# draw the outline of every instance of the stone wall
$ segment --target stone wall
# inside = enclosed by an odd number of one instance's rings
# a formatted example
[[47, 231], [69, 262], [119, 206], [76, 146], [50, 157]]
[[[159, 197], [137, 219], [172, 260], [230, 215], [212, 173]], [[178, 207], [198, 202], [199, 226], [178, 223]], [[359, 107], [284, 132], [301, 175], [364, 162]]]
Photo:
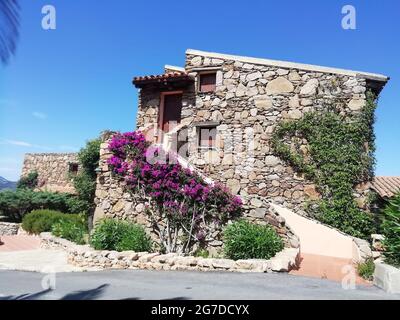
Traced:
[[[143, 225], [148, 233], [156, 243], [159, 243], [159, 238], [154, 232], [149, 218], [145, 211], [146, 202], [140, 195], [126, 191], [124, 182], [118, 176], [114, 176], [107, 164], [107, 159], [112, 155], [108, 150], [108, 143], [111, 133], [102, 136], [103, 142], [100, 147], [100, 158], [96, 189], [95, 200], [96, 207], [94, 215], [94, 223], [103, 218], [113, 218], [135, 222]], [[299, 242], [297, 237], [286, 224], [284, 219], [273, 209], [265, 199], [256, 195], [244, 197], [246, 203], [244, 206], [244, 217], [253, 222], [264, 225], [268, 224], [272, 226], [283, 239], [286, 247], [299, 248]], [[206, 246], [209, 252], [213, 255], [218, 254], [221, 250], [223, 244], [222, 239], [222, 226], [212, 225], [211, 229], [206, 238]], [[194, 246], [191, 251], [195, 251], [198, 247]]]
[[[183, 90], [182, 122], [188, 123], [189, 161], [209, 177], [226, 185], [234, 192], [245, 198], [254, 194], [281, 204], [303, 214], [303, 205], [307, 199], [315, 199], [319, 197], [314, 184], [295, 173], [293, 169], [273, 154], [271, 147], [271, 138], [277, 124], [281, 121], [301, 118], [305, 112], [324, 109], [329, 102], [339, 100], [343, 103], [342, 114], [354, 114], [359, 112], [365, 104], [366, 92], [369, 85], [367, 79], [360, 76], [353, 76], [341, 73], [321, 72], [285, 67], [272, 66], [229, 59], [208, 57], [189, 53], [186, 57], [185, 71], [195, 77], [196, 81]], [[139, 128], [157, 121], [160, 92], [151, 87], [141, 89], [137, 123]], [[207, 122], [217, 123], [217, 147], [213, 150], [199, 150], [198, 145], [198, 136], [196, 125]], [[209, 94], [196, 91], [199, 73], [211, 71], [216, 72], [216, 91]], [[368, 184], [361, 184], [356, 191], [357, 202], [363, 207], [368, 190]], [[304, 145], [303, 152], [308, 152]]]
[[0, 236], [16, 235], [17, 234], [20, 227], [20, 224], [16, 223], [0, 222]]
[[38, 172], [38, 184], [36, 190], [58, 192], [75, 193], [74, 187], [70, 177], [70, 164], [78, 164], [77, 153], [39, 153], [37, 154], [26, 154], [24, 160], [21, 177], [27, 176], [30, 172], [34, 171]]
[[205, 258], [190, 256], [182, 256], [175, 253], [162, 254], [158, 253], [126, 251], [121, 252], [102, 250], [95, 250], [85, 245], [77, 245], [67, 240], [52, 236], [50, 233], [41, 233], [41, 247], [48, 249], [62, 249], [66, 251], [68, 255], [68, 263], [83, 268], [94, 269], [137, 269], [160, 270], [174, 270], [211, 271], [250, 272], [270, 273], [275, 272], [287, 272], [297, 267], [299, 262], [299, 254], [300, 252], [298, 248], [286, 248], [270, 259], [255, 259], [239, 260], [235, 261], [230, 259], [214, 258]]

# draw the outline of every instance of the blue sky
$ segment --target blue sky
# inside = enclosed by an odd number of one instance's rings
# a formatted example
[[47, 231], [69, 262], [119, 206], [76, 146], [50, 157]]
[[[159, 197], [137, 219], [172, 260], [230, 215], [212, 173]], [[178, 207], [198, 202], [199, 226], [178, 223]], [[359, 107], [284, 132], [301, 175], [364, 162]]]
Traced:
[[[131, 84], [132, 76], [157, 73], [161, 72], [164, 64], [182, 65], [186, 48], [314, 64], [380, 73], [390, 76], [391, 80], [381, 94], [376, 123], [377, 149], [376, 175], [400, 175], [400, 128], [398, 124], [400, 117], [400, 70], [399, 66], [400, 46], [398, 39], [400, 28], [400, 0], [370, 1], [329, 1], [315, 0], [291, 1], [287, 0], [275, 1], [182, 1], [80, 0], [20, 0], [22, 9], [21, 35], [16, 56], [7, 67], [0, 67], [0, 176], [13, 180], [19, 178], [24, 152], [69, 152], [78, 150], [86, 140], [95, 137], [104, 129], [128, 131], [134, 129], [137, 106], [137, 91]], [[42, 30], [42, 7], [48, 4], [55, 5], [57, 16], [57, 30]], [[342, 7], [350, 3], [356, 8], [357, 30], [341, 29]]]

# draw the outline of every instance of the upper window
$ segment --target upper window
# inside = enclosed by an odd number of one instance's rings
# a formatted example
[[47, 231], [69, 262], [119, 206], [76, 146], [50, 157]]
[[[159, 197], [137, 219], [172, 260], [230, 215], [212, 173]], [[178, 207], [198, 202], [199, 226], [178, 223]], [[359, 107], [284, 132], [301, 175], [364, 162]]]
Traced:
[[199, 148], [204, 149], [212, 149], [216, 147], [216, 137], [217, 131], [216, 127], [212, 127], [206, 126], [208, 127], [198, 127], [198, 134], [199, 140], [198, 142]]
[[79, 165], [76, 163], [69, 163], [69, 173], [74, 175], [77, 174]]
[[216, 73], [203, 73], [205, 74], [200, 74], [199, 78], [199, 91], [202, 92], [211, 92], [215, 91], [216, 87]]

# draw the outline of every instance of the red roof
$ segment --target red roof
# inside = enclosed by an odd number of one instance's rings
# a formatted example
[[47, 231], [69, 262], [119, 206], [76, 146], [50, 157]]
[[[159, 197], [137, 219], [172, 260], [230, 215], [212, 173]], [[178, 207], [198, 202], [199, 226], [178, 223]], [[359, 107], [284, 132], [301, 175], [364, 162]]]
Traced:
[[373, 189], [383, 198], [388, 198], [393, 197], [396, 193], [400, 192], [400, 177], [375, 177], [372, 182], [372, 189]]
[[184, 72], [169, 72], [164, 74], [156, 75], [141, 76], [135, 77], [133, 79], [133, 83], [134, 85], [138, 85], [148, 83], [160, 83], [164, 82], [181, 81], [194, 81], [193, 77]]

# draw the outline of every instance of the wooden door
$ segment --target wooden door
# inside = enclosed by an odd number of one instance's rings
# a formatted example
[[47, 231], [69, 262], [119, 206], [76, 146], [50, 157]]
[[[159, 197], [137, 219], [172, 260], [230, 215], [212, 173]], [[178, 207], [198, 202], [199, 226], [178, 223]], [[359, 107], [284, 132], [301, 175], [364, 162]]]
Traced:
[[162, 129], [165, 132], [169, 132], [175, 126], [180, 123], [181, 119], [182, 103], [182, 94], [169, 94], [164, 96], [164, 106], [163, 110]]

